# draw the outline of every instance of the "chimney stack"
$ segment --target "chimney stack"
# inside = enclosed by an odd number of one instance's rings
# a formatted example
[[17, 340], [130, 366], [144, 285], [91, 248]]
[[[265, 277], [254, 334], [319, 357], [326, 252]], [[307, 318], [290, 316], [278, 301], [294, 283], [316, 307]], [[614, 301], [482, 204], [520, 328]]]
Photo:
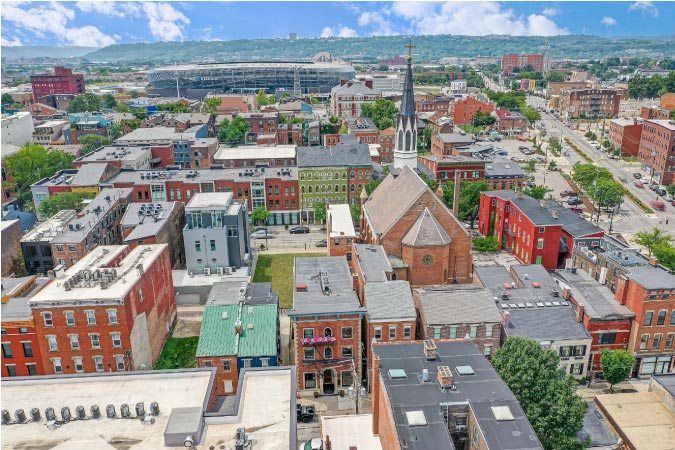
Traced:
[[583, 303], [579, 303], [576, 312], [576, 319], [579, 323], [583, 322], [584, 310], [584, 305]]
[[649, 259], [649, 265], [656, 267], [658, 266], [659, 262], [658, 258], [651, 256]]
[[453, 376], [451, 371], [448, 366], [438, 366], [438, 380], [441, 387], [446, 388], [451, 387], [453, 383]]
[[454, 185], [453, 208], [453, 213], [456, 218], [459, 218], [459, 209], [460, 187], [460, 179], [461, 173], [459, 170], [455, 170], [454, 175]]
[[432, 360], [436, 359], [437, 354], [436, 353], [437, 348], [435, 343], [432, 339], [428, 339], [423, 341], [423, 346], [425, 359], [428, 360]]
[[522, 189], [521, 188], [517, 188], [515, 193], [516, 199], [522, 199], [523, 197]]
[[510, 322], [510, 312], [508, 311], [503, 311], [502, 314], [502, 324], [504, 328], [507, 328], [509, 326]]
[[552, 210], [552, 216], [554, 219], [558, 219], [559, 217], [559, 211], [557, 210]]

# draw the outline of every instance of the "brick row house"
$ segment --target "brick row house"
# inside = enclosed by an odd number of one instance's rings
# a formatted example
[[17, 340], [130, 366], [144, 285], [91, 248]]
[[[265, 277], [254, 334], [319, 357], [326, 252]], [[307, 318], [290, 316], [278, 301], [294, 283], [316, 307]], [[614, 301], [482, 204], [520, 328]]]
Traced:
[[651, 178], [665, 186], [672, 183], [675, 179], [675, 120], [644, 120], [643, 129], [637, 156], [643, 168]]
[[618, 118], [610, 120], [609, 131], [609, 141], [615, 149], [619, 149], [622, 155], [638, 156], [643, 126], [643, 120], [639, 120], [635, 118]]

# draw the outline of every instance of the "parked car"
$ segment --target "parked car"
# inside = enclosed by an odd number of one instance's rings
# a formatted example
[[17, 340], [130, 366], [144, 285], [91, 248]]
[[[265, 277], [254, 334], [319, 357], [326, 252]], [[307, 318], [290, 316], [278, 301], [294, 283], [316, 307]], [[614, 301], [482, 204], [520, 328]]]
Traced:
[[667, 190], [662, 187], [657, 187], [656, 191], [655, 192], [659, 195], [665, 197], [667, 194]]
[[642, 175], [641, 174], [636, 172], [637, 173], [633, 173], [633, 177], [637, 179], [643, 178], [642, 177]]
[[560, 194], [561, 197], [576, 197], [577, 195], [577, 193], [575, 191], [571, 190], [564, 190], [566, 191], [562, 191]]
[[640, 181], [636, 180], [634, 183], [635, 186], [639, 188], [644, 188], [644, 184]]
[[321, 450], [322, 448], [322, 442], [321, 438], [314, 438], [309, 441], [304, 442], [299, 445], [299, 450]]
[[672, 202], [675, 198], [673, 198], [673, 196], [668, 193], [665, 193], [667, 194], [663, 196], [665, 201], [668, 202]]
[[650, 180], [646, 177], [643, 177], [639, 180], [644, 184], [650, 184]]
[[597, 145], [595, 146], [596, 150], [600, 150], [602, 149], [601, 145]]
[[659, 185], [657, 184], [651, 184], [649, 187], [649, 189], [656, 192], [656, 191], [659, 187]]
[[254, 238], [259, 239], [271, 238], [273, 237], [272, 233], [269, 230], [262, 228], [258, 229], [257, 229], [250, 235]]
[[565, 201], [569, 204], [567, 205], [578, 205], [583, 204], [583, 201], [581, 200], [577, 197], [572, 197], [570, 198], [569, 198]]
[[303, 234], [310, 233], [310, 231], [309, 227], [302, 225], [298, 226], [296, 226], [289, 229], [290, 234]]
[[307, 423], [311, 422], [314, 418], [315, 414], [315, 410], [314, 406], [297, 404], [296, 406], [297, 416], [297, 420]]
[[573, 206], [575, 207], [568, 208], [575, 213], [579, 214], [583, 213], [583, 209], [577, 206]]
[[528, 140], [526, 138], [522, 136], [518, 136], [518, 141], [525, 142]]
[[316, 242], [315, 245], [317, 247], [327, 247], [327, 241], [328, 240], [324, 239]]
[[609, 159], [616, 159], [619, 158], [615, 155], [610, 153], [608, 156]]
[[664, 211], [666, 206], [664, 202], [660, 201], [652, 201], [651, 204], [652, 208], [653, 208], [660, 211]]

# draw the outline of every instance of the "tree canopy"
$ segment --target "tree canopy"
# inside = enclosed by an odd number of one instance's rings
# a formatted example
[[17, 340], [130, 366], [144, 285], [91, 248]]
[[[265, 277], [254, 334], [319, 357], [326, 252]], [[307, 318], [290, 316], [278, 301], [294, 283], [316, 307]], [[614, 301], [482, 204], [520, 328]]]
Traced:
[[486, 252], [497, 251], [499, 248], [499, 243], [494, 236], [487, 236], [483, 238], [478, 238], [473, 240], [474, 247], [476, 251], [482, 251]]
[[261, 223], [265, 224], [269, 218], [271, 214], [269, 210], [267, 210], [263, 205], [254, 209], [251, 213], [251, 220], [255, 223]]
[[39, 214], [43, 217], [50, 217], [62, 210], [71, 209], [75, 209], [79, 207], [84, 199], [91, 199], [95, 197], [94, 192], [87, 192], [77, 191], [75, 192], [64, 192], [55, 194], [40, 202], [38, 209]]
[[225, 119], [221, 122], [219, 130], [219, 140], [229, 145], [235, 145], [240, 143], [244, 140], [245, 136], [249, 129], [250, 125], [246, 120], [236, 115], [231, 121]]
[[559, 356], [554, 350], [543, 350], [539, 343], [525, 337], [508, 337], [503, 347], [496, 351], [492, 360], [492, 365], [517, 398], [535, 431], [545, 450], [580, 450], [586, 447], [575, 437], [582, 427], [587, 406], [584, 400], [576, 394], [574, 381], [570, 376], [565, 377], [559, 366]]
[[7, 93], [3, 93], [1, 99], [2, 106], [3, 105], [10, 105], [14, 103], [14, 100], [11, 94]]
[[[489, 113], [479, 110], [474, 113], [471, 121], [472, 125], [479, 126], [488, 126], [493, 124], [496, 122], [496, 118]], [[426, 127], [425, 130], [426, 132]]]
[[[476, 218], [477, 218], [481, 192], [488, 191], [489, 187], [488, 183], [484, 181], [480, 181], [468, 182], [463, 179], [460, 183], [459, 206], [459, 220], [469, 220], [472, 226]], [[454, 201], [454, 182], [448, 182], [443, 187], [443, 202], [452, 210]]]
[[258, 107], [258, 108], [276, 103], [277, 100], [275, 95], [267, 95], [265, 91], [266, 90], [260, 89], [257, 94], [256, 97], [256, 103]]
[[647, 248], [650, 257], [655, 249], [666, 244], [668, 244], [673, 241], [673, 236], [664, 232], [660, 229], [655, 227], [650, 231], [640, 231], [635, 234], [635, 242], [640, 245]]
[[625, 380], [628, 378], [636, 362], [635, 358], [632, 353], [625, 350], [613, 350], [606, 348], [602, 350], [601, 357], [602, 374], [605, 379], [610, 385], [610, 392], [612, 389], [613, 385]]
[[540, 200], [545, 198], [546, 194], [554, 190], [544, 185], [536, 185], [530, 188], [526, 188], [523, 192], [524, 194], [536, 199]]
[[326, 203], [324, 202], [318, 202], [314, 204], [314, 217], [315, 221], [318, 221], [322, 223], [326, 220], [327, 215], [326, 208]]
[[101, 108], [101, 101], [96, 95], [91, 93], [84, 94], [78, 95], [72, 99], [69, 105], [68, 110], [69, 113], [75, 113], [90, 112], [99, 111]]
[[217, 114], [217, 109], [221, 104], [221, 98], [219, 97], [206, 97], [208, 98], [204, 98], [203, 103], [204, 107], [204, 111], [211, 114]]
[[115, 107], [116, 112], [125, 113], [127, 113], [131, 111], [130, 107], [125, 103], [119, 102], [121, 103], [117, 103], [117, 105]]
[[111, 143], [106, 137], [94, 134], [90, 134], [83, 136], [78, 140], [81, 145], [81, 151], [82, 155], [86, 155], [93, 152], [98, 149]]
[[397, 113], [398, 112], [395, 105], [392, 101], [381, 98], [378, 98], [374, 104], [363, 103], [361, 107], [361, 116], [372, 119], [379, 130], [383, 130], [394, 126]]
[[113, 109], [117, 106], [117, 102], [115, 98], [112, 94], [105, 94], [103, 97], [103, 104], [106, 109]]
[[189, 113], [192, 111], [180, 101], [165, 103], [157, 105], [157, 111], [165, 111], [173, 113]]

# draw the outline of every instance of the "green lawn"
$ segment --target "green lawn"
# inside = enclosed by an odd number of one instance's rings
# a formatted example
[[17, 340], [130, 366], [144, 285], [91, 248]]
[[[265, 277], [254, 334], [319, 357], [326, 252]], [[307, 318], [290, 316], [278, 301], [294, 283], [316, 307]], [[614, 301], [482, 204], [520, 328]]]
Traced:
[[[197, 366], [196, 358], [196, 354], [199, 338], [198, 336], [183, 338], [177, 338], [169, 337], [166, 342], [154, 369], [157, 370], [164, 369], [187, 368], [193, 368]], [[178, 356], [177, 361], [175, 356]], [[178, 365], [176, 367], [176, 361]]]
[[472, 134], [476, 133], [480, 133], [485, 128], [478, 126], [474, 126], [470, 124], [466, 124], [468, 125], [464, 125], [458, 126], [458, 127], [468, 133]]
[[253, 282], [271, 282], [273, 291], [278, 292], [280, 297], [280, 308], [287, 308], [292, 307], [293, 293], [293, 262], [295, 257], [311, 257], [326, 256], [326, 254], [309, 253], [305, 254], [281, 254], [259, 255], [253, 280]]

